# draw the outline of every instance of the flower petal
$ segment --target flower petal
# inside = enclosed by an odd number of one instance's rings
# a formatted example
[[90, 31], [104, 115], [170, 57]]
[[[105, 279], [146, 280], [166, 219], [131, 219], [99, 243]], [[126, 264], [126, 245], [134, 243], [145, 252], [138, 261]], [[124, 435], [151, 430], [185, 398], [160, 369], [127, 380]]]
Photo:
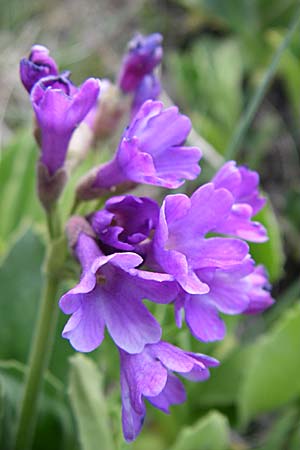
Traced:
[[63, 329], [62, 336], [70, 341], [71, 345], [78, 351], [83, 352], [89, 352], [97, 348], [101, 343], [104, 337], [104, 324], [99, 298], [101, 293], [98, 288], [90, 294], [85, 294], [81, 299], [81, 307], [75, 311]]
[[185, 306], [186, 322], [192, 334], [198, 339], [205, 342], [209, 342], [224, 339], [226, 329], [224, 323], [219, 316], [216, 307], [204, 301], [203, 296], [193, 295], [195, 296], [190, 296]]
[[170, 373], [169, 373], [166, 385], [160, 394], [155, 397], [146, 397], [147, 399], [152, 405], [166, 413], [170, 413], [169, 408], [172, 405], [179, 404], [183, 403], [186, 399], [186, 394], [185, 389], [181, 381], [177, 377]]

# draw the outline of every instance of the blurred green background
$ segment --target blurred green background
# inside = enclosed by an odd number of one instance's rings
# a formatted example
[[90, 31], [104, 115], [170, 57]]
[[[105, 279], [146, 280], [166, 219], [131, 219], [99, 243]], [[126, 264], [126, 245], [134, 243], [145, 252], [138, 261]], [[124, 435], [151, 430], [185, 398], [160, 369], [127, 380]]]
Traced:
[[[146, 33], [160, 31], [164, 37], [163, 87], [168, 94], [192, 120], [195, 130], [222, 156], [229, 148], [244, 112], [254, 96], [271, 64], [274, 53], [284, 38], [299, 7], [299, 1], [293, 0], [110, 0], [90, 1], [0, 0], [0, 139], [1, 151], [0, 180], [0, 255], [2, 266], [0, 275], [1, 295], [0, 338], [0, 449], [7, 450], [11, 439], [11, 426], [14, 422], [42, 283], [41, 266], [44, 254], [42, 212], [35, 197], [35, 165], [37, 150], [31, 134], [31, 106], [18, 77], [18, 61], [28, 54], [33, 43], [39, 43], [48, 47], [62, 70], [71, 70], [73, 82], [80, 83], [89, 76], [114, 78], [127, 42], [135, 31]], [[174, 407], [169, 417], [149, 407], [145, 427], [137, 441], [130, 446], [121, 442], [117, 353], [113, 353], [111, 342], [106, 341], [92, 356], [93, 363], [82, 357], [68, 359], [74, 353], [69, 344], [58, 336], [45, 385], [34, 450], [102, 450], [101, 435], [92, 437], [90, 430], [109, 414], [109, 426], [116, 441], [116, 448], [132, 448], [138, 450], [298, 450], [300, 445], [300, 158], [300, 26], [281, 58], [278, 68], [242, 142], [233, 157], [260, 173], [262, 188], [271, 201], [259, 216], [271, 235], [268, 243], [251, 245], [254, 257], [267, 266], [277, 304], [260, 317], [226, 319], [228, 331], [226, 339], [221, 343], [205, 345], [195, 341], [184, 328], [178, 332], [174, 327], [171, 308], [166, 317], [165, 337], [184, 348], [213, 355], [221, 360], [221, 367], [213, 371], [211, 379], [203, 384], [187, 384], [188, 399], [185, 405]], [[206, 181], [214, 171], [206, 164], [199, 182]], [[63, 326], [66, 317], [60, 316], [59, 331]]]

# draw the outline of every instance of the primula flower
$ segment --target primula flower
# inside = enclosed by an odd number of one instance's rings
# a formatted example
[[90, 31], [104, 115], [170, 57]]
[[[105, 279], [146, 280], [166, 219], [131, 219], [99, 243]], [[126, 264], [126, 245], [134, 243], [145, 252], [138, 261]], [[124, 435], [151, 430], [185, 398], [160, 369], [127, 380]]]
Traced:
[[200, 172], [199, 161], [201, 157], [201, 153], [197, 147], [187, 147], [183, 145], [191, 129], [191, 123], [189, 118], [179, 113], [177, 107], [171, 107], [164, 110], [161, 102], [149, 100], [145, 102], [129, 126], [124, 133], [115, 156], [113, 160], [94, 170], [87, 175], [79, 186], [77, 193], [78, 197], [82, 199], [96, 197], [110, 190], [114, 190], [118, 186], [129, 182], [151, 184], [171, 188], [176, 188], [182, 185], [186, 179], [191, 180], [196, 178]]
[[58, 75], [58, 69], [57, 65], [55, 61], [49, 54], [49, 50], [45, 47], [41, 45], [34, 45], [31, 49], [31, 51], [28, 59], [24, 57], [20, 62], [20, 77], [23, 84], [26, 90], [30, 93], [34, 85], [42, 78], [47, 77], [51, 75], [55, 76]]
[[265, 272], [261, 266], [254, 268], [251, 259], [246, 264], [232, 270], [208, 269], [203, 269], [195, 272], [199, 278], [209, 286], [209, 292], [205, 294], [190, 295], [182, 290], [174, 302], [177, 326], [181, 327], [182, 320], [181, 311], [183, 309], [185, 313], [185, 320], [193, 336], [204, 342], [220, 340], [225, 337], [226, 330], [224, 322], [219, 316], [219, 312], [230, 315], [245, 313], [250, 314], [261, 312], [273, 304], [273, 300], [269, 292], [269, 284]]
[[31, 94], [32, 105], [35, 112], [37, 121], [41, 135], [41, 154], [40, 161], [47, 169], [50, 175], [54, 175], [56, 171], [64, 165], [69, 142], [73, 132], [87, 114], [97, 99], [100, 87], [99, 80], [91, 78], [85, 81], [78, 90], [65, 76], [61, 77], [50, 77], [41, 79], [33, 88]]
[[218, 225], [226, 219], [230, 213], [234, 200], [230, 192], [224, 188], [216, 189], [212, 183], [208, 183], [195, 191], [191, 198], [183, 194], [171, 195], [166, 197], [161, 208], [159, 222], [154, 234], [152, 248], [153, 258], [166, 273], [172, 274], [184, 290], [191, 294], [205, 294], [210, 290], [205, 278], [201, 279], [200, 269], [214, 268], [229, 269], [244, 263], [248, 255], [248, 245], [239, 239], [216, 237], [206, 237], [207, 233], [214, 231]]
[[257, 173], [244, 166], [236, 166], [235, 161], [229, 161], [217, 172], [212, 181], [216, 188], [225, 188], [230, 191], [234, 198], [234, 203], [231, 212], [225, 221], [220, 222], [215, 230], [220, 233], [233, 235], [254, 242], [263, 242], [268, 239], [265, 228], [258, 222], [251, 221], [252, 217], [264, 207], [266, 200], [259, 195], [258, 187], [259, 183], [259, 177]]
[[163, 54], [163, 50], [161, 45], [163, 38], [158, 32], [150, 35], [145, 36], [138, 34], [128, 43], [128, 52], [124, 57], [118, 79], [118, 84], [121, 90], [126, 93], [135, 91], [144, 77], [152, 72], [155, 67], [161, 62]]
[[158, 221], [159, 211], [159, 206], [155, 201], [145, 197], [140, 198], [130, 195], [113, 197], [106, 202], [105, 208], [94, 213], [90, 218], [90, 223], [98, 238], [105, 244], [116, 249], [128, 251], [136, 250], [137, 246], [142, 242], [149, 237], [150, 233], [155, 227]]
[[90, 235], [80, 231], [75, 246], [75, 253], [82, 266], [82, 275], [79, 284], [61, 297], [59, 304], [64, 314], [72, 314], [63, 331], [63, 337], [67, 338], [75, 349], [82, 352], [92, 351], [100, 345], [103, 339], [105, 325], [113, 339], [118, 346], [129, 353], [136, 353], [141, 352], [146, 344], [158, 342], [161, 336], [161, 329], [159, 324], [149, 312], [142, 302], [145, 298], [160, 303], [168, 303], [175, 298], [177, 291], [176, 285], [168, 275], [148, 272], [136, 269], [143, 261], [141, 257], [134, 253], [115, 253], [108, 256], [103, 255], [95, 241]]
[[186, 395], [184, 387], [182, 383], [172, 372], [176, 372], [182, 376], [192, 381], [205, 381], [209, 376], [209, 367], [213, 367], [218, 365], [218, 361], [208, 356], [184, 351], [177, 347], [166, 342], [161, 342], [154, 344], [146, 345], [142, 353], [136, 354], [129, 354], [120, 349], [121, 375], [122, 418], [123, 432], [124, 436], [127, 441], [131, 441], [135, 439], [141, 430], [145, 418], [146, 410], [144, 399], [147, 399], [152, 405], [166, 413], [169, 413], [169, 406], [182, 403], [186, 400]]

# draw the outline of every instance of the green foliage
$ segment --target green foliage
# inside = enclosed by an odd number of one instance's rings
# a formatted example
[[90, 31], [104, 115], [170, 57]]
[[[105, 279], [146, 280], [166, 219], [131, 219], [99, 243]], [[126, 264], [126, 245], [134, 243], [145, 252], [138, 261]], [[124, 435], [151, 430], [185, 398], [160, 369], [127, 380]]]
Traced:
[[178, 87], [177, 91], [183, 93], [184, 98], [193, 109], [193, 124], [200, 134], [212, 144], [222, 153], [225, 149], [241, 111], [242, 56], [236, 42], [231, 39], [227, 39], [220, 42], [215, 39], [203, 39], [195, 44], [191, 50], [182, 55], [173, 54], [169, 61], [170, 67]]
[[10, 358], [25, 362], [27, 358], [29, 348], [40, 295], [42, 278], [41, 272], [44, 250], [42, 243], [31, 231], [27, 231], [16, 243], [2, 264], [0, 271], [1, 297], [0, 298], [1, 311], [0, 322], [0, 340], [1, 342], [0, 355], [1, 359]]
[[218, 368], [211, 370], [211, 374], [210, 379], [203, 383], [191, 386], [189, 390], [191, 399], [199, 407], [205, 408], [227, 406], [233, 405], [237, 403], [239, 395], [239, 391], [238, 388], [244, 374], [244, 369], [250, 353], [248, 347], [236, 346], [226, 357], [221, 359], [221, 363]]
[[[0, 303], [2, 313], [0, 317], [0, 338], [1, 342], [0, 353], [0, 359], [11, 358], [24, 362], [27, 361], [28, 353], [32, 336], [33, 326], [35, 322], [39, 306], [39, 302], [43, 277], [41, 271], [44, 254], [44, 248], [39, 238], [31, 231], [27, 230], [17, 241], [3, 262], [0, 268], [0, 276], [1, 292]], [[59, 332], [57, 333], [53, 355], [50, 366], [52, 371], [61, 378], [66, 378], [67, 372], [67, 356], [71, 354], [72, 350], [68, 342], [62, 339]], [[66, 321], [66, 317], [60, 312], [59, 319], [58, 330], [62, 330], [63, 325]]]
[[[48, 373], [45, 378], [45, 383], [41, 399], [38, 418], [37, 430], [33, 446], [33, 450], [51, 450], [54, 448], [57, 450], [77, 450], [71, 420], [70, 412], [66, 405], [63, 393], [63, 387], [60, 382]], [[0, 389], [1, 395], [0, 399], [1, 403], [0, 408], [0, 448], [4, 450], [10, 450], [13, 442], [14, 425], [19, 409], [19, 405], [21, 400], [23, 380], [26, 370], [25, 366], [17, 361], [10, 360], [8, 361], [0, 361]], [[48, 437], [50, 432], [51, 440]]]
[[300, 370], [299, 345], [300, 341], [300, 306], [297, 305], [283, 316], [272, 330], [264, 336], [261, 336], [252, 346], [252, 351], [251, 355], [247, 361], [245, 367], [244, 375], [238, 399], [239, 410], [242, 423], [246, 423], [258, 413], [269, 411], [276, 409], [299, 396], [300, 390], [300, 380], [299, 376]]
[[[214, 355], [221, 360], [220, 367], [211, 370], [211, 378], [204, 383], [186, 383], [189, 398], [186, 404], [174, 407], [169, 417], [149, 406], [144, 430], [134, 444], [120, 443], [122, 449], [133, 448], [140, 450], [226, 450], [241, 447], [230, 444], [229, 434], [238, 424], [247, 425], [252, 422], [245, 436], [246, 446], [260, 450], [296, 450], [300, 449], [299, 418], [300, 370], [300, 307], [292, 305], [299, 294], [299, 285], [290, 284], [290, 278], [281, 281], [287, 251], [283, 249], [281, 224], [294, 251], [292, 263], [299, 260], [299, 178], [275, 191], [275, 200], [279, 195], [284, 217], [278, 221], [270, 202], [257, 217], [267, 228], [270, 239], [266, 244], [251, 244], [251, 252], [255, 259], [267, 267], [272, 282], [281, 282], [277, 286], [282, 302], [262, 319], [252, 318], [248, 322], [237, 317], [223, 344], [201, 344], [192, 340], [187, 329], [176, 330], [170, 305], [172, 326], [164, 329], [166, 339], [188, 349]], [[295, 0], [234, 0], [177, 0], [169, 4], [181, 8], [179, 38], [180, 47], [166, 61], [166, 69], [175, 81], [177, 99], [201, 135], [222, 154], [232, 137], [245, 107], [251, 99], [269, 66], [274, 52], [286, 34], [286, 29], [299, 3]], [[30, 131], [19, 131], [3, 152], [0, 168], [0, 256], [2, 260], [0, 276], [1, 293], [0, 340], [0, 399], [0, 449], [8, 450], [20, 402], [27, 357], [38, 308], [43, 275], [41, 270], [45, 246], [30, 228], [43, 229], [43, 212], [36, 197], [35, 165], [38, 158], [38, 150]], [[117, 351], [111, 351], [112, 343], [106, 339], [100, 351], [93, 354], [100, 369], [91, 360], [81, 354], [71, 358], [69, 401], [67, 405], [62, 384], [68, 374], [68, 357], [73, 351], [68, 341], [62, 339], [60, 333], [67, 319], [61, 312], [55, 345], [40, 404], [38, 424], [34, 450], [78, 450], [80, 441], [81, 450], [112, 449], [123, 439], [116, 434], [114, 418], [121, 428], [118, 377], [119, 365]], [[293, 141], [294, 162], [298, 165], [300, 104], [299, 97], [300, 73], [300, 55], [299, 32], [283, 55], [276, 76], [276, 82], [266, 97], [247, 137], [241, 157], [246, 164], [259, 170], [274, 145], [288, 138]], [[73, 49], [55, 49], [63, 68], [70, 59], [77, 81], [100, 70], [97, 49], [91, 45], [89, 55], [81, 56], [84, 52], [74, 39]], [[63, 194], [59, 207], [64, 224], [72, 207], [77, 179], [92, 166], [105, 160], [109, 147], [105, 145], [100, 154], [92, 151], [81, 167], [77, 168]], [[43, 2], [30, 1], [26, 7], [16, 8], [17, 0], [3, 4], [0, 23], [17, 29], [30, 14], [42, 14]], [[157, 23], [174, 27], [172, 12], [161, 14]], [[91, 202], [78, 209], [80, 213], [89, 213], [97, 202]], [[285, 148], [281, 148], [285, 169], [289, 170]], [[249, 324], [254, 342], [246, 341]], [[65, 251], [65, 242], [55, 248], [55, 252]], [[78, 430], [78, 437], [71, 417], [70, 405]], [[76, 52], [79, 47], [81, 66], [77, 64]], [[66, 36], [72, 42], [77, 30]], [[102, 384], [111, 393], [107, 399]], [[209, 412], [211, 408], [219, 408], [222, 412]], [[267, 325], [276, 321], [276, 325], [269, 330]], [[257, 337], [258, 329], [264, 333]]]
[[289, 448], [289, 450], [292, 450], [290, 446], [288, 447], [288, 443], [291, 443], [291, 438], [294, 431], [294, 427], [298, 425], [299, 419], [299, 413], [295, 407], [294, 407], [284, 410], [282, 415], [274, 424], [272, 428], [269, 432], [267, 436], [263, 445], [258, 447], [256, 450], [281, 450], [285, 448]]
[[80, 441], [82, 450], [94, 450], [101, 447], [106, 450], [113, 450], [114, 448], [107, 410], [107, 404], [103, 392], [101, 375], [96, 366], [89, 357], [79, 354], [70, 358], [70, 362], [71, 366], [70, 373], [69, 396], [72, 408], [78, 427]]
[[229, 429], [228, 422], [225, 416], [216, 411], [212, 411], [193, 425], [194, 426], [183, 428], [179, 434], [174, 445], [172, 446], [170, 450], [227, 450], [230, 442]]
[[14, 234], [22, 228], [25, 223], [30, 224], [34, 221], [40, 220], [42, 216], [42, 210], [37, 200], [35, 188], [35, 169], [38, 152], [31, 133], [26, 130], [19, 132], [9, 145], [8, 147], [3, 150], [3, 155], [0, 166], [0, 191], [1, 195], [0, 210], [1, 219], [0, 224], [0, 254], [7, 250]]

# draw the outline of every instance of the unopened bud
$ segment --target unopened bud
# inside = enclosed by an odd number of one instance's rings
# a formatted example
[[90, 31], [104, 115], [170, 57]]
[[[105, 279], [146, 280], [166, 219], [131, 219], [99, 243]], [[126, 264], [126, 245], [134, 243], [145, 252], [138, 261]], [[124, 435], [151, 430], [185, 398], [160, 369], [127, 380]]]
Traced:
[[58, 169], [53, 175], [49, 174], [48, 167], [41, 162], [38, 162], [37, 167], [37, 184], [38, 196], [45, 210], [49, 211], [54, 204], [56, 203], [62, 192], [67, 181], [67, 173], [64, 167]]

